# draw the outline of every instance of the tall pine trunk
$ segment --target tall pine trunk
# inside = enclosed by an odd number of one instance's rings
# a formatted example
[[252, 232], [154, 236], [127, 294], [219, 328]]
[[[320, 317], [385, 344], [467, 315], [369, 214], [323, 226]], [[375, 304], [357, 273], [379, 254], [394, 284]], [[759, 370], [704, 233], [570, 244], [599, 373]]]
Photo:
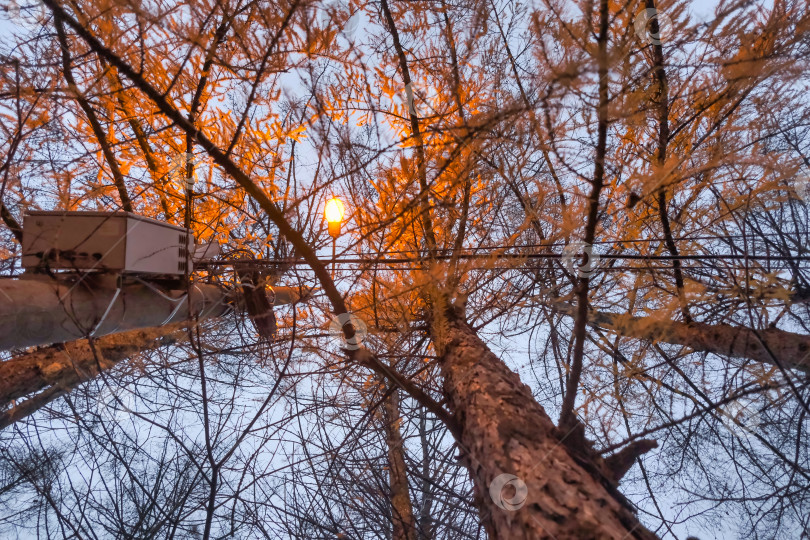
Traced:
[[[436, 318], [432, 324], [433, 341], [439, 355], [446, 397], [459, 425], [461, 458], [468, 468], [475, 487], [475, 501], [490, 538], [515, 540], [558, 539], [650, 539], [656, 537], [642, 526], [623, 498], [601, 474], [601, 459], [576, 455], [561, 442], [562, 436], [542, 407], [534, 399], [529, 388], [490, 350], [458, 313], [451, 311]], [[504, 485], [504, 481], [513, 478], [500, 475], [514, 475], [517, 479]]]

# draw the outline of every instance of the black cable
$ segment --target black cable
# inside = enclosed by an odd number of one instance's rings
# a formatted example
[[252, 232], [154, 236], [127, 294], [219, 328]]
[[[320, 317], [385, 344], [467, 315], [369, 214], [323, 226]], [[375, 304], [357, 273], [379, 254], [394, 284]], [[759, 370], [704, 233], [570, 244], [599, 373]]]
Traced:
[[[601, 254], [597, 254], [600, 259], [611, 260], [667, 261], [680, 260], [741, 260], [764, 261], [810, 261], [810, 256], [767, 255], [721, 254], [671, 255]], [[483, 260], [506, 259], [516, 260], [525, 259], [561, 259], [569, 257], [579, 257], [579, 254], [540, 253], [522, 253], [482, 254], [468, 253], [454, 256], [459, 259], [470, 260]], [[257, 265], [309, 265], [302, 259], [266, 259], [264, 260], [242, 261], [202, 261], [195, 264], [199, 268], [214, 266], [237, 266], [242, 264]], [[339, 264], [400, 264], [417, 263], [428, 259], [415, 257], [394, 257], [382, 258], [360, 257], [336, 257], [335, 261]], [[450, 260], [454, 255], [436, 255], [433, 260]], [[318, 260], [325, 264], [333, 262], [333, 258], [319, 258]]]

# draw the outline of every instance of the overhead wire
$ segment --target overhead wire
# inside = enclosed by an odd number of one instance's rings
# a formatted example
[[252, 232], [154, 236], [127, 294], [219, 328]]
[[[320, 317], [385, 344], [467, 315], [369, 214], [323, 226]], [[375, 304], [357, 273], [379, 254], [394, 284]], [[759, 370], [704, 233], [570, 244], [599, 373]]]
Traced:
[[[684, 260], [695, 261], [717, 260], [721, 261], [726, 260], [738, 261], [742, 260], [761, 261], [788, 261], [793, 262], [810, 261], [810, 255], [755, 255], [726, 253], [722, 254], [660, 255], [649, 255], [614, 253], [595, 254], [599, 259], [615, 260], [664, 261]], [[579, 257], [579, 253], [566, 254], [562, 253], [491, 253], [487, 254], [471, 253], [455, 254], [456, 259], [469, 260], [492, 260], [503, 259], [510, 260], [533, 259], [549, 260], [575, 258]], [[413, 257], [386, 257], [382, 254], [378, 257], [351, 257], [319, 258], [319, 262], [330, 265], [333, 261], [337, 264], [400, 264], [417, 263], [427, 260], [427, 258]], [[308, 262], [302, 259], [260, 259], [248, 261], [205, 261], [197, 264], [198, 267], [218, 266], [257, 265], [261, 266], [284, 265], [307, 266]], [[442, 254], [432, 257], [433, 260], [449, 260], [455, 255], [449, 254]]]

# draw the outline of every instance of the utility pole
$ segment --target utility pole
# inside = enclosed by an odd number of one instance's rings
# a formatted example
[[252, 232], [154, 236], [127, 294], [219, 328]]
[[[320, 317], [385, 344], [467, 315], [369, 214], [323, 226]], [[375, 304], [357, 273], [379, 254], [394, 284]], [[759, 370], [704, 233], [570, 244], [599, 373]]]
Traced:
[[[295, 303], [309, 296], [312, 290], [270, 285], [252, 260], [238, 261], [235, 269], [242, 279], [240, 288], [191, 281], [193, 241], [191, 231], [127, 212], [33, 212], [25, 217], [22, 266], [27, 269], [21, 276], [0, 278], [0, 350], [41, 346], [0, 364], [0, 429], [28, 415], [134, 353], [187, 340], [188, 332], [183, 326], [223, 316], [234, 310], [247, 312], [261, 337], [272, 341], [276, 333], [274, 306]], [[196, 259], [204, 268], [210, 261]]]
[[[83, 212], [39, 211], [26, 214], [23, 229], [23, 251], [22, 264], [27, 272], [16, 278], [0, 278], [0, 349], [18, 349], [97, 337], [132, 330], [159, 327], [175, 323], [220, 317], [235, 308], [241, 310], [246, 304], [239, 291], [214, 284], [189, 281], [194, 243], [190, 230], [127, 212]], [[272, 287], [272, 299], [266, 299], [264, 309], [272, 312], [272, 306], [296, 302], [303, 296], [297, 288]], [[263, 282], [253, 296], [266, 296], [269, 290]]]
[[189, 316], [201, 320], [223, 316], [232, 309], [232, 299], [224, 288], [210, 284], [191, 284], [188, 290], [175, 290], [142, 280], [103, 274], [80, 274], [56, 278], [43, 274], [33, 274], [22, 279], [0, 279], [0, 349], [20, 348], [70, 341], [86, 337], [97, 337], [133, 329], [156, 327], [188, 320]]
[[[0, 350], [21, 348], [65, 342], [87, 337], [97, 337], [130, 330], [156, 327], [186, 321], [190, 318], [204, 320], [223, 316], [233, 309], [242, 310], [243, 302], [237, 293], [214, 284], [190, 283], [187, 293], [179, 284], [176, 289], [139, 279], [102, 274], [89, 274], [55, 278], [45, 274], [33, 274], [22, 279], [0, 279]], [[296, 287], [274, 287], [272, 305], [276, 306], [297, 302], [303, 297]]]

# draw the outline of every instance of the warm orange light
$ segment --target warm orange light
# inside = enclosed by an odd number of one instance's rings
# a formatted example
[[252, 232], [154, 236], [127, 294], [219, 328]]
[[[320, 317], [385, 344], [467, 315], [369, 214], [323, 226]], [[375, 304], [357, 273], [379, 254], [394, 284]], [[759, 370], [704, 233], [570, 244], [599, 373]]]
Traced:
[[343, 219], [345, 209], [343, 203], [338, 198], [334, 197], [327, 201], [324, 212], [328, 225], [328, 233], [336, 240], [340, 233], [341, 223]]
[[339, 223], [343, 220], [345, 209], [343, 203], [337, 198], [335, 197], [327, 201], [324, 214], [328, 223]]

